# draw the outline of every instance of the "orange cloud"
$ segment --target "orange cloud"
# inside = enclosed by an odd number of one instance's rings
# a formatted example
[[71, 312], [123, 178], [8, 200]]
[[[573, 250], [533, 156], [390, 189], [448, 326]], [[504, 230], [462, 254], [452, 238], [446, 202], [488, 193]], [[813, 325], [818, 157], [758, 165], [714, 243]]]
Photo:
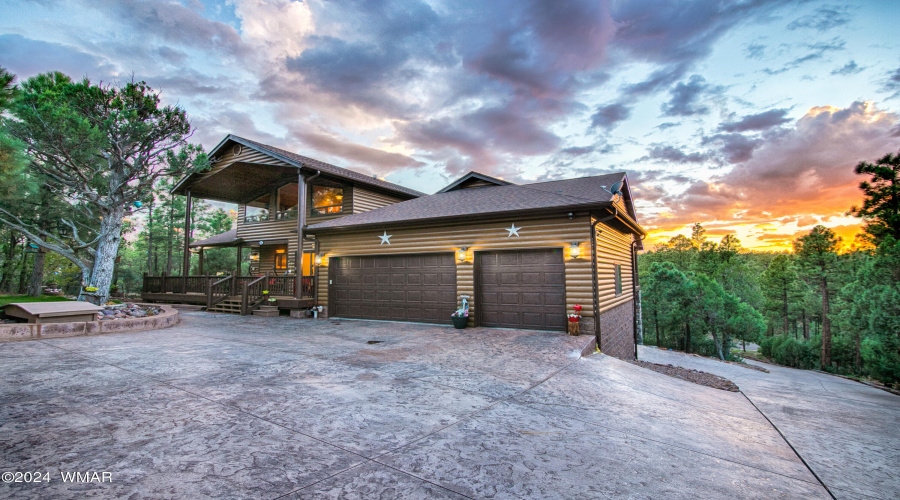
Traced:
[[[667, 217], [648, 218], [644, 222], [653, 229], [653, 235], [664, 242], [672, 234], [696, 222], [713, 223], [718, 227], [734, 229], [746, 247], [757, 248], [775, 246], [789, 250], [791, 240], [821, 221], [836, 217], [846, 219], [824, 224], [840, 228], [843, 239], [851, 241], [860, 226], [841, 216], [853, 205], [860, 203], [862, 195], [857, 186], [863, 177], [855, 174], [852, 169], [859, 161], [872, 159], [900, 147], [900, 135], [897, 131], [898, 117], [896, 113], [879, 110], [872, 102], [855, 102], [844, 109], [826, 106], [812, 108], [791, 127], [765, 134], [748, 159], [738, 163], [727, 173], [691, 184], [684, 192], [661, 199]], [[778, 234], [755, 237], [748, 229], [762, 222], [771, 224]]]

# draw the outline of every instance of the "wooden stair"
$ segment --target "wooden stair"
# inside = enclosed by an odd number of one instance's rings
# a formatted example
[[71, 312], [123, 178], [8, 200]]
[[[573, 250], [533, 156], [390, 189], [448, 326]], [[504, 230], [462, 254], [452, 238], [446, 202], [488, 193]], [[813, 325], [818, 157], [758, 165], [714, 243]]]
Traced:
[[270, 317], [275, 317], [279, 316], [279, 310], [277, 306], [265, 305], [261, 305], [258, 309], [254, 310], [252, 314], [255, 316]]
[[208, 309], [208, 312], [214, 312], [241, 315], [241, 295], [230, 296], [230, 297]]

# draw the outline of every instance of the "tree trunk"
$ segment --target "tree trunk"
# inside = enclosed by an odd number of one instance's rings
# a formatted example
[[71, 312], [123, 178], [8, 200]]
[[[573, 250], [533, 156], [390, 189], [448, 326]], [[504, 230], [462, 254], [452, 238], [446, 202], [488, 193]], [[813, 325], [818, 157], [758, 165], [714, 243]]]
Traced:
[[21, 264], [19, 268], [19, 277], [17, 289], [17, 293], [21, 295], [25, 294], [27, 289], [26, 286], [27, 279], [26, 277], [28, 273], [27, 265], [28, 245], [28, 241], [26, 241], [22, 248], [22, 255]]
[[6, 250], [6, 254], [3, 266], [2, 277], [0, 277], [0, 291], [10, 291], [11, 280], [15, 267], [15, 249], [18, 243], [18, 238], [16, 233], [12, 230], [10, 230], [10, 239]]
[[148, 227], [148, 252], [147, 269], [152, 275], [154, 270], [153, 265], [153, 247], [152, 228], [153, 206], [153, 197], [151, 193], [151, 198], [149, 204]]
[[823, 277], [821, 281], [822, 305], [822, 338], [821, 365], [823, 369], [831, 366], [832, 361], [831, 356], [832, 350], [831, 327], [829, 315], [829, 300], [827, 286], [827, 278]]
[[656, 343], [657, 347], [662, 347], [660, 343], [660, 334], [658, 316], [658, 312], [655, 308], [654, 311], [654, 319], [655, 325], [656, 339]]
[[685, 352], [690, 353], [691, 341], [691, 333], [690, 326], [687, 322], [685, 325], [685, 341], [684, 350]]
[[809, 342], [810, 336], [810, 329], [809, 320], [807, 317], [805, 309], [803, 309], [802, 312], [803, 334], [804, 339]]
[[107, 301], [117, 254], [121, 239], [121, 233], [125, 209], [123, 205], [117, 205], [114, 209], [105, 214], [101, 222], [99, 240], [88, 286], [96, 287], [98, 290], [89, 295], [80, 294], [79, 300], [91, 302], [97, 305], [102, 305]]
[[35, 254], [32, 269], [31, 276], [28, 284], [28, 288], [27, 292], [29, 296], [36, 297], [40, 297], [42, 294], [43, 275], [44, 271], [45, 253], [44, 249], [38, 249], [37, 253]]
[[787, 287], [786, 282], [783, 286], [783, 312], [782, 310], [783, 318], [783, 334], [786, 335], [788, 334], [788, 310]]
[[718, 336], [715, 332], [716, 331], [712, 331], [711, 334], [712, 336], [717, 349], [718, 354], [721, 360], [725, 360], [723, 353], [723, 348]]
[[171, 275], [172, 271], [173, 243], [174, 236], [173, 231], [174, 224], [172, 203], [171, 200], [168, 213], [168, 227], [167, 232], [168, 236], [166, 244], [167, 253], [166, 270], [166, 275]]
[[855, 336], [855, 357], [854, 361], [855, 365], [857, 371], [859, 371], [861, 364], [861, 336], [858, 331]]

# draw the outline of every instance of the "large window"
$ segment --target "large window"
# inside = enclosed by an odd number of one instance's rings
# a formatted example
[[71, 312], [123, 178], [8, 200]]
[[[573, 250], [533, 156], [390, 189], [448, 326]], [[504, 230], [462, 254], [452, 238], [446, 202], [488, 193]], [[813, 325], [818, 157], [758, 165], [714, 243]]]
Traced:
[[298, 183], [290, 183], [278, 189], [277, 193], [278, 205], [275, 218], [279, 220], [297, 218]]
[[312, 190], [312, 206], [311, 215], [325, 215], [338, 214], [342, 213], [343, 205], [343, 189], [338, 187], [332, 187], [317, 185], [313, 185]]
[[269, 216], [271, 194], [266, 194], [251, 202], [246, 204], [245, 211], [245, 222], [255, 222], [267, 220]]

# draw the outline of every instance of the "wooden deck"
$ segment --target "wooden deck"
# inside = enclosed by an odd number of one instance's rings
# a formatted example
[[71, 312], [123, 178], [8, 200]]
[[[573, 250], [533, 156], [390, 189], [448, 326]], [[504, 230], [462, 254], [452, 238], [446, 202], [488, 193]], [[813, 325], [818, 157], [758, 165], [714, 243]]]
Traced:
[[146, 302], [155, 302], [205, 305], [209, 309], [230, 298], [240, 297], [241, 313], [246, 315], [265, 303], [269, 297], [277, 297], [276, 305], [280, 309], [305, 309], [315, 305], [315, 278], [310, 276], [301, 277], [302, 298], [298, 299], [294, 294], [297, 281], [295, 276], [155, 276], [144, 275], [141, 299]]

